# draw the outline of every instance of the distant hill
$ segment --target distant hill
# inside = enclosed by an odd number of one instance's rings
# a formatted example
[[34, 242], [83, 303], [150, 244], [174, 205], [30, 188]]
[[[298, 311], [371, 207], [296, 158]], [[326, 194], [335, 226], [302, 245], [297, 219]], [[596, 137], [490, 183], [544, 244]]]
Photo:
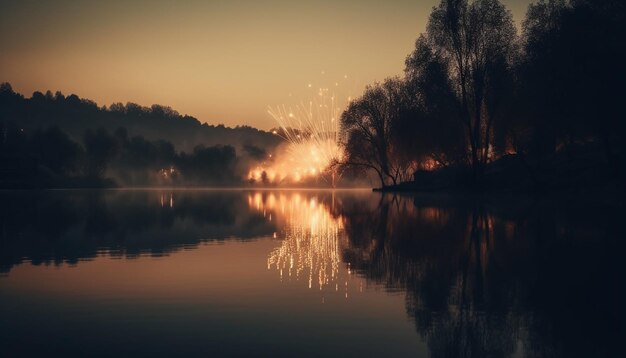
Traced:
[[149, 140], [168, 140], [179, 150], [190, 152], [197, 145], [211, 146], [216, 145], [231, 145], [239, 150], [252, 147], [256, 147], [266, 150], [273, 148], [279, 144], [280, 138], [271, 133], [248, 126], [226, 127], [222, 125], [208, 125], [191, 116], [181, 115], [175, 110], [167, 106], [155, 105], [144, 107], [134, 103], [118, 103], [100, 107], [92, 100], [81, 98], [74, 94], [66, 96], [59, 92], [53, 94], [50, 90], [45, 93], [35, 92], [28, 98], [21, 94], [14, 92], [10, 84], [3, 82], [0, 86], [0, 122], [13, 122], [28, 129], [42, 129], [57, 125], [77, 141], [81, 140], [87, 129], [105, 128], [110, 133], [121, 127], [126, 128], [130, 136], [140, 135]]

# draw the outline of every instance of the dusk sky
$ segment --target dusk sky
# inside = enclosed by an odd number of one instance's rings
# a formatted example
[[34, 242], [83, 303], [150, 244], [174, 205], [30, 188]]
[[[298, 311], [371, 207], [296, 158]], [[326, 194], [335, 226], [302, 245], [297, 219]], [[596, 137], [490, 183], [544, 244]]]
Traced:
[[[59, 90], [66, 94], [74, 93], [107, 106], [115, 102], [134, 102], [147, 106], [156, 103], [166, 105], [211, 124], [223, 123], [229, 126], [244, 124], [266, 129], [276, 125], [266, 111], [268, 105], [290, 104], [308, 98], [310, 89], [341, 83], [343, 94], [358, 95], [365, 84], [403, 73], [405, 58], [411, 51], [418, 35], [423, 32], [431, 9], [439, 0], [401, 1], [278, 1], [53, 1], [0, 1], [0, 82], [10, 82], [15, 90], [29, 96], [35, 91]], [[503, 0], [511, 11], [519, 28], [530, 0]]]

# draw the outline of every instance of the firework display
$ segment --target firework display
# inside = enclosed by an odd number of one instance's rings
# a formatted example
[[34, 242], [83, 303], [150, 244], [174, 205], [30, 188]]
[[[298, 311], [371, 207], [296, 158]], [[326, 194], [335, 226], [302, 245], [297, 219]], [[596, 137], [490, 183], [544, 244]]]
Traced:
[[[311, 95], [311, 99], [293, 106], [284, 105], [273, 107], [268, 107], [268, 114], [276, 121], [277, 127], [272, 132], [285, 140], [285, 144], [274, 154], [270, 154], [263, 163], [250, 171], [249, 180], [275, 184], [292, 183], [304, 183], [321, 179], [334, 186], [337, 176], [337, 172], [332, 164], [339, 162], [343, 156], [343, 150], [339, 142], [339, 130], [340, 116], [352, 97], [338, 95], [340, 87], [337, 81], [333, 87], [320, 87]], [[314, 87], [309, 83], [308, 88]]]

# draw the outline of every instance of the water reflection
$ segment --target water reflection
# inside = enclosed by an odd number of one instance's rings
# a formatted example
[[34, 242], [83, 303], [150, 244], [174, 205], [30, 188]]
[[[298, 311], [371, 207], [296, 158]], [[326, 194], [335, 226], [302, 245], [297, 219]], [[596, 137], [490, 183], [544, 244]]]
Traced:
[[[319, 193], [302, 193], [286, 191], [287, 192], [271, 192], [248, 194], [248, 202], [250, 207], [260, 212], [271, 222], [273, 217], [279, 229], [272, 237], [281, 240], [280, 245], [268, 254], [267, 268], [277, 271], [281, 280], [305, 281], [309, 288], [314, 288], [322, 290], [342, 291], [347, 299], [349, 292], [349, 285], [354, 282], [350, 279], [350, 266], [343, 263], [342, 254], [347, 248], [346, 238], [343, 234], [343, 216], [331, 214], [335, 206], [335, 192]], [[358, 282], [360, 292], [363, 284]]]
[[587, 205], [573, 201], [560, 202], [502, 199], [498, 200], [385, 196], [367, 206], [360, 201], [344, 202], [345, 226], [350, 242], [345, 258], [360, 273], [392, 290], [406, 291], [406, 312], [414, 321], [417, 330], [427, 343], [432, 357], [509, 357], [515, 355], [534, 357], [557, 356], [615, 356], [624, 337], [624, 322], [626, 311], [621, 303], [626, 299], [626, 284], [621, 275], [624, 271], [624, 228], [619, 224], [620, 208]]
[[101, 256], [134, 258], [142, 255], [163, 256], [179, 250], [193, 248], [204, 242], [229, 239], [248, 240], [269, 235], [277, 230], [275, 225], [265, 220], [259, 213], [249, 210], [245, 199], [240, 192], [166, 191], [78, 191], [0, 192], [0, 272], [7, 272], [15, 265], [25, 261], [35, 264], [71, 264]]
[[168, 206], [171, 208], [175, 207], [174, 206], [174, 194], [175, 193], [171, 192], [169, 194], [169, 200], [168, 198], [168, 194], [164, 193], [160, 193], [160, 203], [161, 207], [165, 207]]
[[[296, 322], [313, 322], [324, 312], [316, 299], [306, 301], [305, 296], [338, 296], [343, 304], [330, 313], [348, 322], [340, 333], [370, 331], [384, 322], [391, 302], [400, 308], [401, 322], [411, 319], [410, 337], [397, 340], [389, 352], [423, 341], [430, 357], [485, 357], [618, 356], [625, 333], [626, 270], [623, 254], [626, 247], [622, 208], [573, 200], [533, 200], [522, 198], [481, 198], [450, 196], [396, 196], [354, 191], [94, 191], [0, 193], [0, 266], [6, 278], [19, 263], [84, 265], [79, 261], [111, 257], [131, 259], [144, 256], [166, 256], [178, 251], [198, 252], [205, 242], [242, 242], [225, 257], [218, 257], [213, 250], [204, 251], [191, 261], [178, 260], [179, 271], [170, 272], [162, 292], [175, 292], [168, 284], [189, 292], [205, 292], [197, 312], [203, 312], [217, 293], [210, 286], [222, 279], [226, 282], [220, 292], [226, 302], [236, 299], [228, 294], [238, 291], [242, 304], [230, 309], [244, 317], [279, 316], [288, 311]], [[203, 290], [200, 279], [188, 288], [184, 276], [200, 267], [215, 275]], [[368, 294], [381, 288], [393, 294], [366, 301]], [[249, 319], [249, 325], [260, 324], [258, 331], [268, 330], [265, 318]], [[317, 328], [306, 337], [321, 336], [328, 332]], [[152, 282], [162, 282], [163, 272], [156, 272]], [[181, 308], [196, 296], [181, 297]], [[105, 273], [109, 261], [97, 260]], [[364, 291], [346, 301], [348, 293]], [[358, 345], [358, 338], [346, 343]], [[392, 301], [400, 295], [404, 302]], [[260, 302], [270, 302], [258, 310]]]

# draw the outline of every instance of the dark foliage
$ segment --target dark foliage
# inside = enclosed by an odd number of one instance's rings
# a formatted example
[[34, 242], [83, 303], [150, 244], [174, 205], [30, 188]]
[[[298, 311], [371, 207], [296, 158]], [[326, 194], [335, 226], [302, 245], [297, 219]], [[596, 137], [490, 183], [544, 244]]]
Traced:
[[[426, 33], [417, 38], [415, 50], [406, 59], [405, 79], [394, 79], [373, 87], [351, 104], [342, 119], [348, 154], [345, 166], [366, 166], [378, 173], [382, 187], [396, 183], [398, 178], [422, 170], [445, 169], [453, 165], [458, 170], [446, 170], [458, 178], [457, 184], [482, 189], [495, 180], [492, 172], [505, 170], [516, 163], [508, 174], [519, 177], [519, 167], [525, 171], [524, 185], [535, 188], [557, 188], [565, 183], [597, 184], [598, 180], [623, 182], [626, 160], [623, 145], [626, 128], [621, 102], [626, 94], [626, 43], [621, 35], [626, 13], [624, 1], [615, 0], [542, 0], [530, 6], [519, 38], [509, 11], [497, 0], [444, 0], [432, 10]], [[372, 97], [374, 91], [385, 91], [392, 83], [400, 96], [390, 103], [389, 96]], [[388, 167], [406, 171], [403, 175], [387, 175]], [[376, 112], [354, 110], [363, 107], [376, 108]], [[497, 164], [500, 160], [511, 156], [517, 159]], [[512, 183], [515, 179], [498, 174], [500, 178]], [[385, 127], [379, 126], [380, 118], [386, 118]], [[592, 171], [596, 173], [593, 179], [585, 175]], [[380, 128], [390, 128], [380, 136]]]
[[104, 127], [110, 134], [120, 127], [126, 128], [129, 135], [140, 135], [149, 140], [167, 139], [179, 150], [192, 151], [197, 144], [210, 145], [229, 145], [239, 148], [245, 143], [253, 143], [262, 148], [270, 148], [278, 144], [279, 139], [270, 133], [247, 126], [241, 126], [230, 128], [223, 125], [211, 125], [199, 122], [196, 118], [186, 115], [181, 115], [170, 107], [158, 105], [144, 107], [134, 103], [115, 103], [108, 108], [99, 106], [93, 101], [80, 98], [74, 94], [66, 96], [59, 92], [53, 94], [50, 90], [44, 94], [40, 92], [34, 92], [31, 98], [26, 98], [22, 95], [14, 92], [8, 83], [2, 83], [0, 87], [0, 122], [14, 122], [24, 129], [33, 129], [57, 126], [76, 141], [81, 140], [85, 131]]
[[[212, 126], [201, 124], [193, 117], [182, 116], [170, 108], [156, 105], [146, 108], [130, 103], [126, 105], [114, 104], [108, 109], [98, 107], [94, 102], [70, 95], [35, 92], [29, 100], [14, 92], [9, 83], [2, 83], [0, 89], [0, 187], [73, 187], [78, 186], [97, 187], [113, 185], [134, 186], [163, 185], [240, 185], [246, 163], [265, 157], [266, 150], [276, 147], [280, 139], [275, 135], [248, 127], [227, 128], [222, 125]], [[236, 152], [236, 147], [242, 148], [240, 158]]]
[[172, 143], [162, 140], [150, 141], [140, 136], [128, 137], [126, 128], [118, 128], [113, 135], [103, 128], [85, 131], [82, 144], [77, 143], [57, 127], [31, 131], [20, 128], [11, 122], [1, 127], [2, 139], [0, 146], [0, 187], [6, 188], [53, 187], [98, 187], [115, 185], [134, 186], [161, 185], [237, 185], [241, 183], [242, 175], [235, 148], [231, 146], [216, 146], [208, 147], [199, 145], [190, 153], [176, 151]]

